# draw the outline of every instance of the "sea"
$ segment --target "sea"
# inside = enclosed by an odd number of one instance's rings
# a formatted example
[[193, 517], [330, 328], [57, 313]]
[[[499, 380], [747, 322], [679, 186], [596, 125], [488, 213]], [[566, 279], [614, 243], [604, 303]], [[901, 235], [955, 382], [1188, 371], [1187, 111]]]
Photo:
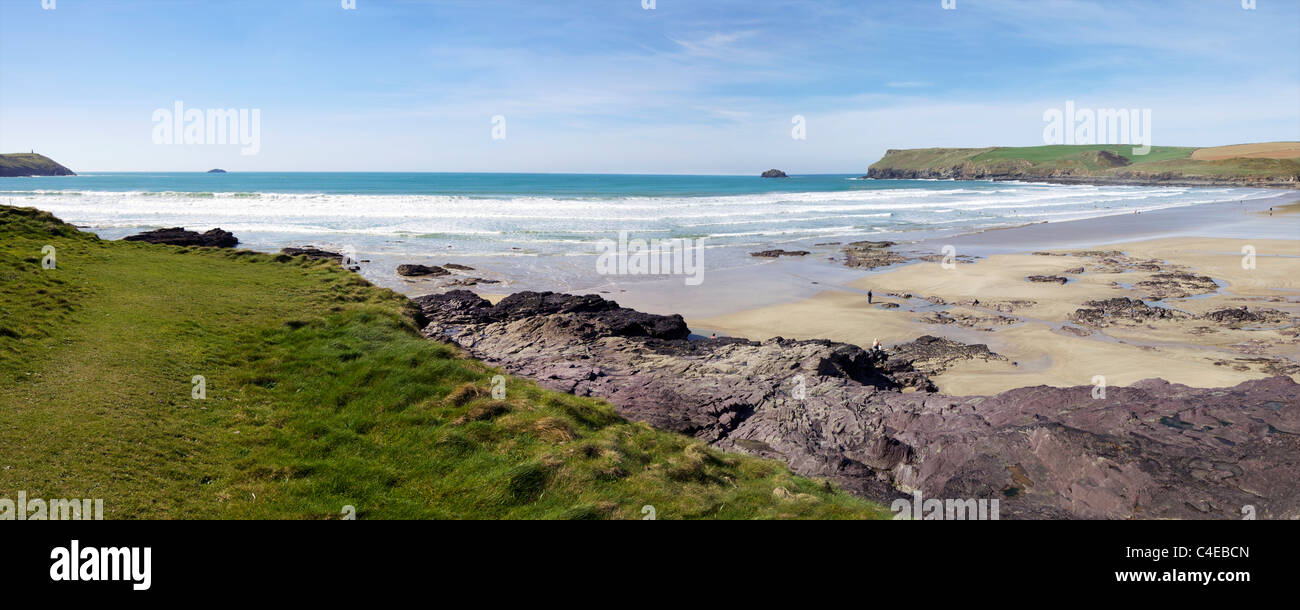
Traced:
[[245, 248], [267, 252], [307, 245], [353, 253], [364, 262], [362, 272], [379, 283], [408, 292], [427, 292], [438, 286], [395, 277], [395, 263], [464, 264], [475, 267], [474, 276], [500, 281], [502, 292], [522, 289], [589, 290], [610, 284], [593, 265], [601, 239], [700, 239], [710, 270], [765, 263], [748, 253], [764, 249], [834, 249], [834, 244], [859, 240], [911, 240], [1040, 222], [1055, 222], [1216, 202], [1268, 198], [1278, 193], [1264, 189], [1065, 185], [1043, 183], [864, 179], [851, 175], [810, 175], [771, 180], [752, 176], [465, 173], [90, 173], [67, 177], [4, 178], [0, 183], [0, 202], [40, 208], [109, 240], [156, 228], [179, 227], [200, 231], [218, 227], [233, 232]]

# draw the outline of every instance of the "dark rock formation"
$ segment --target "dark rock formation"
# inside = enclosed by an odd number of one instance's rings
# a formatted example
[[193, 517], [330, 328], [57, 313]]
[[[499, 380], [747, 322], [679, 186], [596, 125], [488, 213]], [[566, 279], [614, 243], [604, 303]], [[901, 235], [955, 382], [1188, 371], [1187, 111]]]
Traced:
[[1283, 323], [1291, 320], [1291, 316], [1285, 312], [1276, 309], [1266, 308], [1258, 308], [1251, 310], [1244, 306], [1240, 308], [1227, 308], [1206, 313], [1197, 318], [1210, 320], [1222, 324], [1232, 326], [1250, 323]]
[[125, 241], [141, 241], [149, 243], [170, 245], [231, 248], [238, 244], [238, 240], [229, 232], [218, 228], [210, 230], [201, 234], [194, 231], [189, 231], [179, 227], [159, 229], [125, 237]]
[[1094, 163], [1100, 167], [1108, 168], [1121, 167], [1132, 165], [1132, 161], [1126, 157], [1104, 150], [1095, 151], [1092, 156]]
[[473, 321], [463, 320], [457, 323], [484, 323], [541, 318], [557, 315], [570, 315], [582, 323], [581, 334], [587, 337], [605, 336], [642, 337], [670, 340], [685, 340], [690, 333], [681, 315], [665, 316], [648, 314], [619, 306], [615, 301], [606, 300], [596, 295], [577, 296], [548, 292], [519, 292], [504, 298], [494, 306], [469, 291], [452, 291], [443, 294], [420, 297], [414, 300], [425, 310], [443, 311], [449, 307], [459, 307], [462, 302], [472, 303], [464, 312], [473, 316]]
[[349, 260], [343, 254], [324, 250], [309, 245], [302, 247], [286, 247], [281, 249], [281, 254], [292, 256], [302, 256], [311, 259], [316, 259], [333, 260], [343, 266], [350, 271], [359, 271], [360, 267], [355, 261]]
[[446, 269], [466, 271], [473, 271], [475, 268], [464, 265], [453, 263], [447, 263], [441, 266]]
[[1192, 295], [1212, 293], [1218, 291], [1219, 287], [1211, 277], [1187, 272], [1165, 272], [1154, 274], [1151, 278], [1136, 283], [1134, 288], [1141, 288], [1148, 292], [1146, 299], [1159, 300], [1169, 298], [1185, 298]]
[[858, 241], [850, 243], [843, 248], [846, 266], [867, 269], [872, 269], [899, 263], [906, 262], [907, 258], [890, 250], [896, 243], [888, 241]]
[[344, 257], [342, 254], [319, 249], [312, 246], [307, 246], [303, 247], [288, 247], [282, 248], [281, 253], [286, 255], [295, 256], [302, 256], [314, 259], [329, 259], [341, 262]]
[[[924, 335], [911, 342], [897, 345], [889, 352], [894, 363], [905, 363], [911, 369], [927, 375], [938, 375], [958, 362], [964, 360], [1007, 361], [1005, 357], [990, 351], [986, 344], [968, 344], [929, 335]], [[892, 373], [890, 365], [883, 367]]]
[[1084, 326], [1101, 327], [1116, 323], [1138, 324], [1156, 320], [1164, 320], [1186, 318], [1187, 314], [1167, 308], [1150, 306], [1140, 299], [1131, 299], [1127, 297], [1118, 297], [1102, 300], [1091, 300], [1084, 303], [1085, 307], [1077, 310], [1067, 316], [1070, 321]]
[[944, 499], [999, 499], [1003, 517], [1072, 518], [1240, 518], [1241, 505], [1254, 505], [1260, 518], [1300, 518], [1300, 451], [1300, 386], [1282, 376], [1223, 389], [1196, 389], [1155, 380], [1108, 389], [1106, 399], [1093, 399], [1092, 386], [1023, 388], [988, 397], [956, 397], [912, 390], [933, 388], [925, 371], [940, 369], [959, 358], [997, 358], [986, 349], [927, 336], [887, 352], [827, 341], [717, 339], [689, 341], [681, 316], [657, 316], [628, 310], [598, 297], [519, 292], [494, 306], [466, 290], [417, 298], [429, 321], [425, 335], [457, 343], [477, 357], [555, 389], [608, 399], [627, 417], [701, 438], [723, 449], [781, 459], [799, 474], [830, 477], [854, 493], [885, 500], [920, 489], [926, 497]]
[[502, 282], [500, 280], [480, 278], [474, 277], [476, 278], [457, 278], [445, 284], [448, 287], [468, 287], [480, 284], [498, 284]]
[[809, 254], [809, 251], [789, 251], [781, 249], [774, 249], [757, 252], [752, 252], [749, 254], [753, 257], [778, 258], [781, 256], [805, 256]]
[[932, 324], [951, 324], [964, 327], [991, 331], [993, 326], [1002, 326], [1017, 323], [1017, 319], [1011, 317], [999, 315], [975, 315], [959, 312], [929, 312], [918, 318], [922, 322]]
[[1068, 278], [1054, 275], [1032, 275], [1026, 277], [1026, 280], [1030, 282], [1043, 283], [1057, 283], [1063, 285], [1068, 282]]
[[769, 169], [761, 174], [761, 177], [766, 178], [786, 178], [788, 177], [786, 173], [780, 170], [776, 169]]
[[223, 174], [227, 173], [227, 171], [223, 169], [218, 168], [214, 168], [205, 173], [216, 174]]
[[401, 264], [396, 269], [396, 273], [401, 276], [408, 277], [437, 277], [450, 275], [450, 271], [438, 266], [428, 266], [416, 264]]

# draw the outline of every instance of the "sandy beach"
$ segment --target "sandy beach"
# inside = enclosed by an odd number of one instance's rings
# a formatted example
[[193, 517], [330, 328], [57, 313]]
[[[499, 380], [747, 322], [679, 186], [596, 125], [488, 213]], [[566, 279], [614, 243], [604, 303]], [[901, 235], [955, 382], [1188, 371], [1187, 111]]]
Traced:
[[[951, 394], [990, 394], [1020, 387], [1043, 385], [1062, 387], [1093, 384], [1099, 374], [1112, 387], [1156, 377], [1195, 387], [1222, 387], [1281, 373], [1300, 380], [1300, 219], [1277, 202], [1259, 208], [1225, 204], [1122, 217], [1030, 226], [973, 234], [949, 240], [959, 253], [976, 252], [976, 260], [946, 266], [940, 261], [905, 264], [866, 274], [800, 299], [720, 315], [686, 316], [692, 328], [761, 340], [776, 336], [801, 339], [824, 338], [867, 346], [877, 339], [886, 347], [928, 334], [964, 342], [985, 344], [1004, 359], [961, 361], [934, 378], [943, 392]], [[1089, 317], [1085, 311], [1111, 299], [1142, 300], [1143, 309], [1122, 303], [1115, 315]], [[1058, 279], [1043, 282], [1027, 281], [1031, 275]], [[875, 297], [869, 305], [864, 294], [870, 289]], [[1246, 316], [1223, 311], [1245, 308]], [[936, 244], [915, 244], [923, 252]]]

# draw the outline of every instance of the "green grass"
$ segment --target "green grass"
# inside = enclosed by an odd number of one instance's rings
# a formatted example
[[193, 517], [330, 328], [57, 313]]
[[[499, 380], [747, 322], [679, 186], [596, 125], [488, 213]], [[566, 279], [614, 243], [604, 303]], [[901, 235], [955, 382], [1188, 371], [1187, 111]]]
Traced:
[[1124, 157], [1135, 163], [1145, 163], [1175, 159], [1188, 159], [1197, 148], [1193, 147], [1152, 146], [1145, 156], [1133, 153], [1134, 145], [1046, 145], [1031, 147], [1001, 147], [973, 156], [972, 160], [976, 162], [1011, 159], [1023, 159], [1036, 164], [1045, 164], [1084, 160], [1089, 158], [1089, 153], [1104, 151]]
[[[884, 507], [847, 495], [827, 482], [794, 476], [779, 462], [719, 452], [689, 438], [625, 421], [606, 403], [541, 389], [526, 380], [508, 378], [506, 399], [494, 400], [488, 392], [494, 369], [418, 334], [410, 301], [327, 262], [235, 251], [101, 241], [61, 223], [46, 212], [0, 207], [0, 497], [103, 498], [107, 518], [339, 518], [345, 504], [356, 507], [358, 518], [642, 518], [642, 506], [653, 505], [658, 518], [878, 518], [891, 516]], [[56, 247], [57, 269], [43, 270], [41, 248]], [[191, 398], [194, 375], [206, 377], [206, 400]]]

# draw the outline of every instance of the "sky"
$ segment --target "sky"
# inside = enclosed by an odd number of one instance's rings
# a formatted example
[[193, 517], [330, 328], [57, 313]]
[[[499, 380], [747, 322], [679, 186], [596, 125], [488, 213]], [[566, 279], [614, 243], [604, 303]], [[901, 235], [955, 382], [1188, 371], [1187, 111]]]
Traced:
[[[862, 173], [889, 148], [1023, 146], [1044, 144], [1044, 112], [1063, 108], [1150, 109], [1153, 145], [1203, 146], [1300, 139], [1300, 0], [526, 0], [354, 0], [245, 0], [0, 0], [0, 152], [41, 152], [77, 171], [406, 171], [752, 174], [774, 167], [793, 173]], [[168, 143], [155, 113], [179, 102], [187, 109], [257, 111], [256, 155], [237, 143]]]

